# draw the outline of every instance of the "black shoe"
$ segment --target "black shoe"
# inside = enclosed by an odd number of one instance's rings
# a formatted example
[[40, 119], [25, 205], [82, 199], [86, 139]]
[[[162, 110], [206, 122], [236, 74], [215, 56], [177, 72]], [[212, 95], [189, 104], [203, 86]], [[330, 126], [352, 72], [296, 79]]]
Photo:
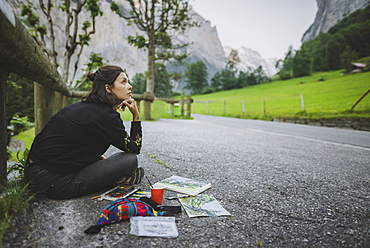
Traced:
[[141, 181], [144, 175], [144, 169], [142, 167], [138, 167], [132, 174], [132, 175], [122, 182], [121, 184], [128, 185], [139, 184]]

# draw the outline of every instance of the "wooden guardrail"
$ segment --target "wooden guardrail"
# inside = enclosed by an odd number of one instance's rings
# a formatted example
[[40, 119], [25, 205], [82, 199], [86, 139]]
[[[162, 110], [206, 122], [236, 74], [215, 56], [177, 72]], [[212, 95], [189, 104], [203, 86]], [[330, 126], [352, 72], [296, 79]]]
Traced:
[[43, 52], [40, 46], [30, 34], [23, 24], [14, 14], [8, 3], [4, 0], [0, 0], [0, 99], [0, 138], [0, 184], [5, 184], [7, 180], [6, 128], [6, 83], [9, 73], [13, 72], [24, 77], [35, 81], [35, 118], [36, 132], [40, 131], [42, 128], [55, 112], [62, 107], [67, 97], [71, 96], [71, 92], [63, 81], [61, 76], [51, 63], [49, 59]]
[[[184, 116], [185, 109], [184, 108], [185, 103], [187, 106], [186, 112], [188, 117], [192, 116], [191, 115], [191, 103], [193, 103], [193, 100], [189, 95], [185, 101], [183, 96], [180, 100], [175, 99], [161, 98], [157, 98], [155, 97], [151, 94], [146, 94], [146, 92], [143, 94], [133, 94], [132, 96], [138, 104], [137, 105], [140, 111], [140, 102], [143, 101], [149, 102], [158, 101], [163, 101], [171, 105], [171, 117], [175, 117], [174, 108], [175, 103], [179, 103], [181, 107], [181, 116]], [[89, 92], [87, 91], [73, 91], [72, 93], [72, 97], [77, 97], [79, 98], [84, 96]]]

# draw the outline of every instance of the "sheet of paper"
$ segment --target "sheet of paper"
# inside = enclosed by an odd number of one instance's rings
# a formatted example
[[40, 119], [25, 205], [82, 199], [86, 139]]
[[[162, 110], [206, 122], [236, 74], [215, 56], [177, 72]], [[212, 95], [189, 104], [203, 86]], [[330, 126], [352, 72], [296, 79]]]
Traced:
[[129, 234], [140, 236], [158, 237], [169, 238], [174, 238], [179, 236], [178, 231], [175, 220], [175, 217], [156, 217], [150, 216], [146, 217], [140, 216], [130, 217], [131, 228]]

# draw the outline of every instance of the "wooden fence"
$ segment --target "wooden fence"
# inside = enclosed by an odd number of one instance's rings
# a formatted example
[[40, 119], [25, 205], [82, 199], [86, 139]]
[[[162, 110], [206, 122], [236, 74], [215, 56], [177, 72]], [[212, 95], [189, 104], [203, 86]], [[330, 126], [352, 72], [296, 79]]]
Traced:
[[56, 106], [62, 106], [65, 99], [72, 94], [65, 84], [57, 71], [43, 52], [41, 48], [33, 38], [23, 24], [14, 14], [8, 3], [4, 0], [0, 0], [0, 81], [1, 90], [0, 95], [1, 100], [0, 105], [1, 113], [0, 128], [1, 136], [0, 145], [0, 184], [5, 184], [7, 180], [6, 128], [6, 81], [10, 72], [15, 73], [31, 80], [35, 81], [35, 118], [36, 130], [39, 130], [50, 118], [55, 112]]

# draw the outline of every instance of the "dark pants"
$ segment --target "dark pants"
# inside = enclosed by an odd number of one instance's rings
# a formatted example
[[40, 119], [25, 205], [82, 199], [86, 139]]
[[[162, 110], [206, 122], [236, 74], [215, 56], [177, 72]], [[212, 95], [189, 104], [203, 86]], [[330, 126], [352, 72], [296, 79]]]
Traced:
[[75, 173], [66, 175], [55, 173], [47, 170], [33, 163], [26, 166], [25, 173], [26, 178], [30, 183], [31, 189], [36, 192], [53, 199], [65, 199], [72, 198], [89, 194], [99, 191], [106, 190], [113, 187], [118, 182], [131, 175], [138, 166], [137, 156], [135, 154], [119, 152], [105, 159], [98, 161]]

